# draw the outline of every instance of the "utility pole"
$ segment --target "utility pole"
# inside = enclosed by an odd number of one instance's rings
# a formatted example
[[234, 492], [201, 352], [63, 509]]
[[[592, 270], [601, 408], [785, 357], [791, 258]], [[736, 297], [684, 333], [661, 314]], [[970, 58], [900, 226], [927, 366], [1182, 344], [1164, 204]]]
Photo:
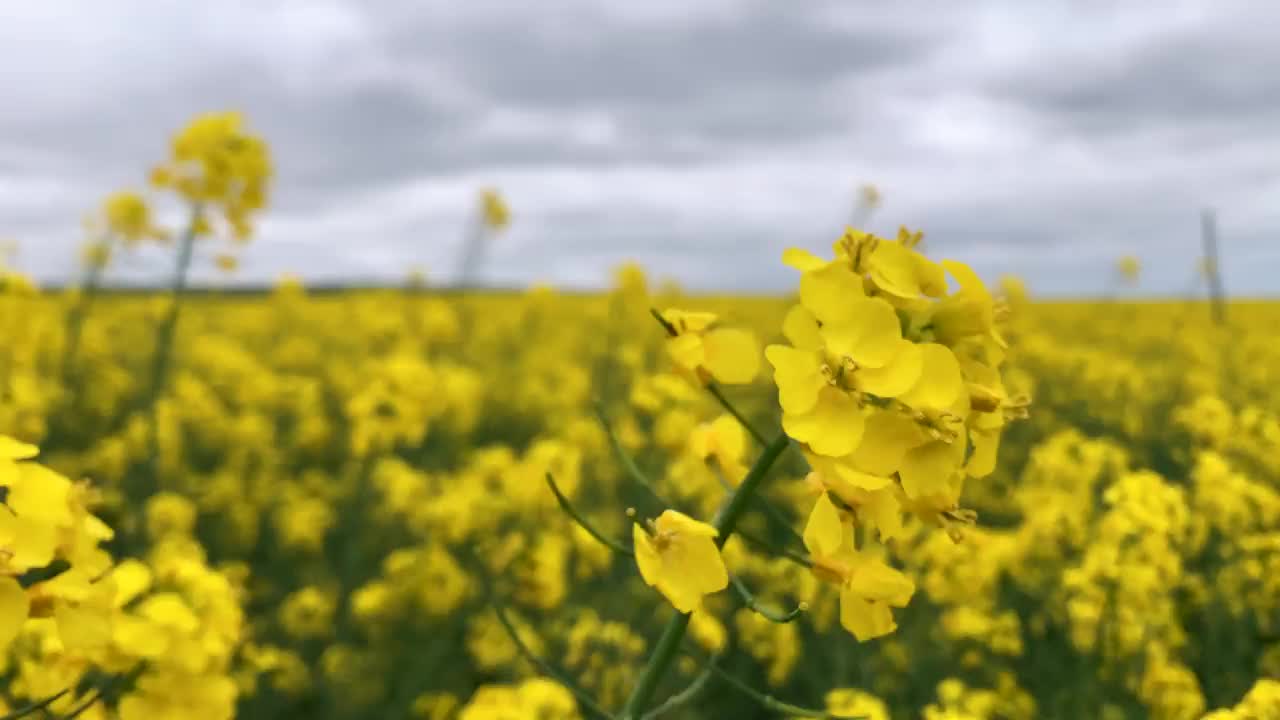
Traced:
[[1203, 270], [1206, 274], [1210, 292], [1211, 308], [1215, 323], [1220, 326], [1226, 324], [1225, 293], [1221, 276], [1218, 248], [1216, 220], [1216, 215], [1212, 209], [1202, 210], [1201, 221], [1202, 240], [1205, 266]]

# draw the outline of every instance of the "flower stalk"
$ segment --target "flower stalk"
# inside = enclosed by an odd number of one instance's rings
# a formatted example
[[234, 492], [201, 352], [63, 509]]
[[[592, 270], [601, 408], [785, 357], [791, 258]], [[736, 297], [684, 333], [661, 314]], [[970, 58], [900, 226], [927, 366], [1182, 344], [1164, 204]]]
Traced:
[[[691, 615], [677, 612], [667, 624], [620, 715], [620, 720], [639, 720], [650, 707], [655, 693], [678, 655], [689, 625]], [[756, 493], [778, 458], [788, 446], [789, 440], [785, 434], [781, 434], [765, 447], [764, 451], [712, 523], [718, 533], [714, 543], [721, 549], [733, 533], [752, 496]]]

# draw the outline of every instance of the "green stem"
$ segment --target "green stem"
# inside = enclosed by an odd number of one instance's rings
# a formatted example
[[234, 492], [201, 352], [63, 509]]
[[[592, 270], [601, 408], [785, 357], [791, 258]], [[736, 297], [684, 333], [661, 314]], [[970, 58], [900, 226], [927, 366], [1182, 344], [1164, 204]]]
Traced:
[[763, 434], [758, 431], [728, 400], [719, 387], [713, 380], [706, 383], [706, 388], [717, 400], [722, 407], [735, 418], [750, 435], [761, 445], [766, 445], [767, 442]]
[[653, 484], [622, 445], [601, 403], [597, 401], [594, 406], [595, 413], [603, 428], [608, 436], [610, 443], [616, 457], [625, 470], [638, 485], [653, 490]]
[[181, 301], [187, 288], [189, 272], [193, 260], [196, 230], [201, 214], [201, 206], [193, 207], [190, 223], [179, 244], [178, 253], [171, 289], [171, 303], [157, 333], [157, 345], [153, 356], [150, 399], [154, 400], [163, 389], [172, 355], [172, 343], [182, 307]]
[[69, 378], [79, 351], [84, 323], [98, 291], [105, 269], [104, 265], [93, 264], [87, 269], [80, 293], [67, 317], [66, 340], [62, 361], [61, 376], [66, 382]]
[[616, 552], [628, 556], [633, 556], [634, 552], [617, 541], [608, 538], [600, 532], [575, 509], [569, 500], [561, 491], [556, 483], [552, 474], [547, 471], [546, 479], [562, 510], [567, 514], [581, 527], [597, 541]]
[[715, 675], [740, 692], [754, 700], [765, 709], [782, 716], [813, 718], [824, 720], [866, 720], [865, 716], [843, 716], [793, 705], [779, 700], [769, 695], [761, 693], [730, 673], [713, 664], [708, 666]]
[[741, 579], [730, 573], [729, 578], [732, 586], [747, 609], [752, 611], [772, 622], [780, 624], [786, 624], [792, 622], [805, 612], [806, 606], [801, 604], [791, 611], [784, 613], [762, 605], [752, 592], [748, 589]]
[[[656, 690], [678, 654], [690, 621], [690, 614], [676, 613], [667, 624], [620, 715], [620, 720], [638, 720], [649, 708]], [[784, 432], [768, 445], [727, 503], [721, 508], [713, 522], [718, 534], [715, 541], [718, 548], [722, 548], [734, 531], [752, 496], [759, 488], [773, 465], [790, 443]]]
[[691, 702], [701, 693], [713, 675], [713, 666], [720, 658], [712, 658], [706, 668], [682, 691], [672, 696], [660, 705], [643, 716], [643, 720], [656, 720], [663, 715]]
[[481, 216], [477, 215], [474, 219], [473, 224], [469, 231], [459, 264], [458, 274], [455, 280], [456, 287], [460, 289], [471, 289], [482, 263], [490, 234]]
[[67, 688], [53, 695], [0, 717], [0, 720], [19, 720], [43, 710], [50, 705], [69, 693], [71, 688]]
[[788, 560], [808, 569], [813, 567], [812, 560], [805, 556], [794, 552], [785, 548], [780, 548], [765, 540], [747, 532], [739, 530], [736, 534], [749, 543], [758, 547], [768, 553]]
[[559, 683], [575, 696], [582, 705], [590, 714], [605, 718], [612, 718], [609, 714], [598, 705], [585, 691], [580, 688], [565, 674], [550, 665], [550, 663], [535, 654], [521, 638], [500, 604], [494, 599], [491, 603], [497, 618], [519, 652], [542, 672], [549, 677]]

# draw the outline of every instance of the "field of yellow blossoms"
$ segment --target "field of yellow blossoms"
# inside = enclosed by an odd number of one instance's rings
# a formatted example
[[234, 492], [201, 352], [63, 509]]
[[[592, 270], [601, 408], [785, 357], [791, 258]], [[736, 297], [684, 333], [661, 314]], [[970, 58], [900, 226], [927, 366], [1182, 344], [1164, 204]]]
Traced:
[[[955, 720], [1280, 718], [1280, 347], [1280, 304], [1198, 302], [1038, 302], [1015, 280], [983, 282], [960, 258], [939, 257], [920, 234], [835, 229], [827, 252], [788, 251], [778, 267], [796, 278], [790, 297], [707, 297], [651, 282], [642, 267], [619, 267], [607, 292], [581, 296], [543, 288], [503, 294], [436, 288], [419, 276], [403, 288], [319, 293], [286, 279], [268, 293], [190, 292], [185, 281], [192, 263], [215, 262], [229, 272], [269, 199], [270, 150], [237, 115], [203, 115], [178, 134], [144, 194], [114, 193], [90, 222], [83, 283], [54, 293], [6, 270], [0, 301], [0, 718], [418, 718], [424, 720], [834, 718]], [[113, 257], [140, 243], [168, 243], [175, 263], [170, 290], [130, 294], [103, 289]], [[512, 218], [498, 193], [483, 194], [462, 272], [475, 272]], [[148, 203], [156, 195], [180, 202], [186, 218], [166, 228]]]

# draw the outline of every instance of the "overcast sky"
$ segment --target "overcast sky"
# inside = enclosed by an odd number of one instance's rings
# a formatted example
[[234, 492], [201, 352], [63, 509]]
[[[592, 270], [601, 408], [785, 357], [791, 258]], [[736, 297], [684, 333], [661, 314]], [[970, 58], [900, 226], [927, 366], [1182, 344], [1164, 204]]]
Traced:
[[[931, 254], [967, 260], [988, 278], [1015, 271], [1046, 293], [1097, 293], [1107, 286], [1116, 257], [1132, 253], [1144, 259], [1144, 290], [1181, 293], [1191, 287], [1199, 251], [1199, 208], [1217, 207], [1228, 288], [1238, 293], [1280, 293], [1280, 2], [943, 2], [925, 3], [548, 0], [530, 2], [251, 0], [219, 2], [86, 0], [5, 4], [0, 11], [0, 235], [21, 242], [20, 266], [49, 282], [67, 277], [82, 239], [80, 218], [112, 189], [143, 186], [148, 166], [165, 155], [170, 132], [199, 110], [238, 109], [271, 143], [278, 171], [270, 207], [244, 260], [243, 278], [260, 282], [290, 271], [315, 280], [347, 278], [399, 280], [417, 263], [438, 281], [451, 277], [478, 187], [500, 186], [514, 210], [514, 227], [495, 243], [484, 276], [493, 283], [595, 286], [607, 282], [610, 267], [630, 259], [697, 289], [781, 290], [795, 283], [778, 256], [790, 244], [825, 250], [852, 213], [855, 186], [870, 181], [881, 188], [885, 203], [869, 224], [885, 233], [904, 223], [924, 230]], [[163, 278], [168, 257], [146, 253], [117, 270], [117, 278]]]

